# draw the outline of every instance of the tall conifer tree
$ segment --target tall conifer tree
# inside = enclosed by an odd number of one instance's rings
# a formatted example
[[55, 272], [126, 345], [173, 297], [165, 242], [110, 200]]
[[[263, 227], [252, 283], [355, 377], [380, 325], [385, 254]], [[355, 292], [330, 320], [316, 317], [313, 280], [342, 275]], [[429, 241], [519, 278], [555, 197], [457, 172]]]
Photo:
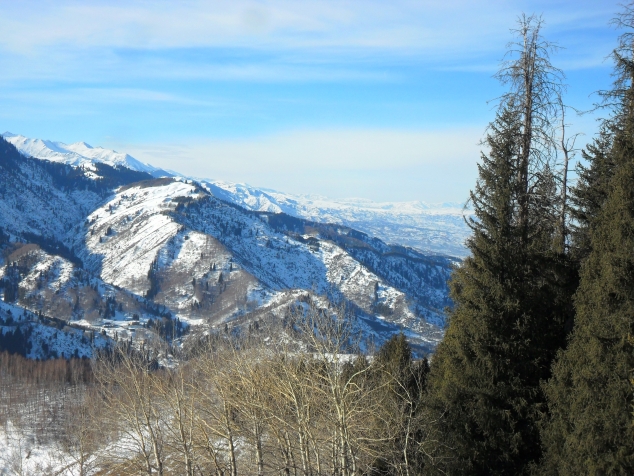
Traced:
[[575, 297], [575, 326], [568, 346], [554, 364], [553, 377], [546, 387], [551, 418], [543, 433], [545, 453], [543, 473], [563, 475], [634, 475], [634, 429], [632, 415], [633, 391], [630, 381], [634, 367], [634, 222], [634, 50], [633, 45], [634, 11], [631, 3], [618, 19], [619, 24], [628, 28], [615, 52], [617, 79], [614, 89], [604, 96], [616, 107], [613, 117], [606, 121], [598, 138], [590, 148], [587, 157], [592, 159], [590, 168], [585, 170], [576, 193], [581, 221], [580, 251], [588, 256], [581, 269], [581, 282]]
[[545, 406], [540, 381], [548, 377], [552, 360], [564, 341], [564, 324], [570, 292], [565, 291], [565, 261], [554, 245], [559, 227], [556, 180], [549, 166], [551, 129], [549, 117], [560, 92], [556, 85], [560, 75], [548, 60], [549, 45], [539, 35], [540, 19], [522, 17], [520, 21], [519, 59], [506, 63], [499, 78], [511, 86], [509, 93], [503, 96], [495, 121], [490, 125], [485, 144], [489, 150], [479, 165], [479, 179], [471, 196], [476, 218], [470, 222], [474, 234], [468, 243], [471, 254], [453, 274], [450, 291], [455, 304], [450, 314], [447, 332], [432, 361], [429, 385], [428, 404], [437, 411], [440, 439], [432, 463], [425, 469], [431, 473], [438, 469], [450, 474], [490, 475], [526, 474], [541, 455], [538, 424]]
[[614, 162], [612, 156], [612, 145], [614, 137], [614, 125], [609, 121], [604, 121], [597, 136], [582, 152], [582, 156], [587, 165], [579, 164], [577, 172], [578, 176], [577, 183], [572, 192], [571, 198], [573, 205], [571, 210], [574, 221], [572, 229], [572, 253], [576, 261], [582, 261], [586, 259], [591, 250], [590, 235], [590, 229], [595, 223], [603, 204], [605, 203], [614, 169]]

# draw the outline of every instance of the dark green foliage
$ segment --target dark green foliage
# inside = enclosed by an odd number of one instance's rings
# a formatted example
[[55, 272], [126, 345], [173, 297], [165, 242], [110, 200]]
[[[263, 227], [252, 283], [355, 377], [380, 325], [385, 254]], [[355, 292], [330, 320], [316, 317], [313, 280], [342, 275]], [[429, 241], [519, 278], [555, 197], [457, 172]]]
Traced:
[[598, 137], [585, 154], [591, 165], [582, 171], [575, 195], [576, 211], [580, 226], [574, 241], [578, 253], [585, 258], [581, 271], [581, 282], [575, 296], [575, 326], [567, 348], [559, 356], [553, 367], [553, 376], [546, 386], [550, 416], [543, 430], [545, 456], [541, 473], [557, 475], [634, 475], [634, 430], [632, 414], [634, 391], [631, 382], [634, 364], [634, 167], [634, 65], [631, 60], [633, 53], [634, 10], [631, 3], [617, 19], [617, 23], [628, 28], [613, 56], [616, 61], [614, 89], [603, 94], [615, 113], [604, 124]]
[[186, 332], [186, 326], [178, 319], [173, 319], [169, 317], [161, 317], [154, 319], [149, 319], [146, 324], [146, 328], [155, 330], [159, 335], [161, 337], [170, 343], [175, 338], [181, 337]]
[[[555, 364], [553, 376], [547, 387], [552, 419], [544, 431], [544, 442], [546, 450], [544, 473], [569, 475], [588, 474], [634, 474], [634, 430], [632, 416], [633, 391], [630, 381], [634, 367], [634, 346], [632, 340], [634, 325], [634, 116], [629, 97], [623, 106], [628, 115], [616, 132], [608, 160], [593, 162], [588, 175], [600, 178], [581, 189], [583, 196], [595, 198], [596, 205], [589, 215], [585, 248], [589, 253], [581, 272], [581, 282], [575, 297], [576, 314], [574, 331], [568, 347]], [[634, 90], [627, 95], [634, 98]]]
[[542, 382], [550, 377], [552, 361], [566, 342], [566, 323], [572, 323], [572, 295], [578, 282], [576, 265], [561, 245], [562, 232], [560, 193], [553, 167], [553, 126], [560, 102], [562, 73], [550, 64], [549, 56], [552, 46], [540, 37], [541, 18], [521, 16], [518, 23], [518, 38], [508, 52], [520, 57], [506, 61], [497, 76], [510, 90], [504, 94], [494, 122], [490, 125], [485, 143], [488, 148], [479, 165], [479, 178], [471, 197], [476, 218], [469, 221], [474, 234], [467, 243], [472, 254], [454, 271], [450, 284], [451, 297], [456, 305], [449, 312], [449, 326], [432, 362], [426, 400], [437, 421], [438, 442], [427, 454], [431, 457], [426, 467], [427, 473], [482, 475], [531, 474], [543, 456], [539, 429], [547, 406]]
[[547, 452], [545, 471], [554, 474], [634, 474], [634, 428], [632, 424], [632, 389], [630, 381], [634, 367], [634, 346], [631, 339], [634, 323], [634, 122], [616, 137], [614, 149], [615, 168], [606, 201], [590, 231], [591, 252], [581, 272], [581, 283], [576, 295], [576, 309], [575, 328], [569, 346], [555, 364], [553, 378], [547, 388], [552, 419], [544, 434], [545, 445]]
[[30, 341], [31, 330], [31, 326], [22, 326], [18, 325], [14, 327], [5, 328], [4, 333], [0, 327], [0, 352], [7, 352], [10, 354], [16, 354], [26, 356], [30, 350], [32, 345]]
[[160, 284], [158, 275], [159, 271], [158, 260], [156, 259], [152, 261], [150, 268], [148, 272], [148, 280], [150, 284], [150, 288], [147, 290], [145, 295], [146, 299], [153, 299], [157, 295], [160, 290]]
[[19, 285], [21, 278], [21, 274], [25, 271], [16, 263], [6, 263], [4, 277], [2, 281], [2, 287], [4, 290], [4, 302], [11, 303], [15, 302], [18, 298], [19, 294]]
[[411, 377], [410, 367], [412, 366], [412, 353], [411, 348], [404, 335], [400, 333], [391, 337], [379, 350], [375, 358], [375, 363], [394, 380], [394, 384], [390, 390], [399, 393], [397, 386], [402, 386], [407, 389], [411, 388], [413, 384]]
[[83, 267], [82, 261], [76, 256], [74, 252], [59, 241], [51, 237], [47, 237], [28, 232], [22, 232], [20, 235], [23, 240], [27, 243], [37, 244], [39, 246], [45, 251], [50, 254], [59, 256], [71, 262], [79, 267]]
[[6, 234], [5, 234], [3, 229], [0, 226], [0, 247], [10, 242], [10, 237]]
[[571, 210], [575, 223], [572, 232], [572, 253], [579, 262], [587, 258], [591, 248], [590, 243], [590, 228], [596, 220], [608, 194], [610, 181], [613, 175], [614, 165], [611, 151], [613, 139], [613, 131], [611, 125], [607, 123], [602, 126], [597, 138], [582, 151], [582, 155], [588, 165], [579, 164], [577, 170], [578, 178], [576, 186], [572, 191], [571, 198], [574, 206]]
[[130, 169], [123, 166], [114, 167], [103, 163], [95, 163], [94, 165], [96, 174], [101, 178], [96, 181], [99, 185], [107, 190], [111, 190], [119, 186], [132, 183], [149, 180], [153, 178], [150, 174]]
[[105, 301], [105, 305], [104, 305], [103, 309], [99, 309], [100, 314], [103, 319], [107, 319], [114, 318], [116, 314], [117, 304], [116, 300], [114, 296], [108, 296]]
[[389, 426], [392, 432], [391, 447], [393, 451], [389, 451], [375, 462], [375, 474], [421, 474], [424, 466], [424, 457], [420, 450], [428, 433], [427, 411], [422, 405], [429, 369], [427, 359], [415, 362], [412, 359], [412, 350], [403, 333], [395, 335], [384, 344], [375, 357], [372, 366], [375, 371], [374, 380], [376, 385], [380, 386], [384, 395], [383, 407], [388, 409], [393, 420]]
[[564, 323], [568, 309], [565, 286], [568, 281], [566, 259], [553, 251], [553, 238], [556, 234], [552, 177], [546, 168], [532, 188], [537, 192], [528, 197], [528, 221], [520, 218], [520, 198], [525, 192], [518, 180], [518, 157], [521, 126], [514, 104], [508, 104], [500, 110], [486, 137], [490, 151], [479, 166], [479, 180], [471, 197], [477, 219], [470, 222], [475, 235], [467, 242], [472, 253], [454, 273], [450, 285], [455, 307], [450, 313], [449, 328], [433, 359], [430, 377], [428, 402], [439, 418], [441, 439], [434, 456], [440, 469], [452, 474], [526, 474], [541, 455], [538, 423], [544, 407], [544, 397], [540, 389], [540, 381], [549, 377], [551, 361], [564, 341]]
[[267, 222], [274, 230], [282, 232], [288, 231], [295, 232], [302, 234], [304, 233], [304, 229], [306, 225], [306, 220], [289, 215], [285, 213], [276, 213], [256, 212], [259, 216], [266, 217]]
[[15, 302], [18, 298], [19, 287], [13, 280], [4, 278], [2, 285], [4, 289], [4, 293], [3, 298], [4, 302], [11, 303]]

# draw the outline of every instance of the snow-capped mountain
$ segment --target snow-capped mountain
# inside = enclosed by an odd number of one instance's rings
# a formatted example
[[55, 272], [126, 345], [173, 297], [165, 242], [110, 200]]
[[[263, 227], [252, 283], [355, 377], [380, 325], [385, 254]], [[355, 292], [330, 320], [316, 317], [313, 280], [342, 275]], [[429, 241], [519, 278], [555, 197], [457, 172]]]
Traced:
[[[59, 333], [34, 332], [42, 326], [55, 325], [67, 335], [75, 328], [78, 340], [93, 339], [96, 332], [106, 337], [145, 339], [177, 337], [186, 329], [204, 329], [284, 319], [290, 308], [300, 302], [312, 301], [343, 303], [357, 315], [359, 330], [369, 339], [378, 343], [402, 329], [421, 352], [431, 351], [442, 336], [443, 308], [450, 304], [446, 282], [455, 260], [389, 244], [345, 225], [327, 224], [274, 211], [250, 210], [224, 198], [208, 184], [179, 177], [156, 178], [144, 171], [133, 170], [120, 163], [109, 164], [96, 159], [71, 165], [67, 160], [50, 161], [32, 157], [6, 140], [0, 140], [0, 291], [5, 302], [24, 309], [22, 321], [0, 322], [0, 334], [16, 333], [16, 325], [29, 327], [19, 335], [49, 335], [50, 339], [61, 338]], [[46, 341], [48, 349], [68, 349], [68, 337], [63, 344]]]
[[463, 258], [469, 253], [464, 244], [471, 231], [463, 219], [472, 213], [461, 204], [454, 203], [428, 204], [420, 201], [402, 202], [376, 202], [365, 199], [347, 199], [335, 200], [324, 197], [307, 195], [291, 195], [268, 189], [260, 189], [246, 185], [206, 179], [200, 179], [201, 183], [216, 196], [252, 210], [279, 213], [281, 212], [315, 221], [340, 224], [354, 228], [379, 238], [387, 242], [416, 248], [424, 252], [435, 253]]
[[125, 167], [136, 171], [148, 173], [156, 177], [171, 175], [171, 173], [141, 162], [127, 154], [100, 147], [94, 147], [84, 142], [79, 142], [68, 144], [47, 140], [26, 138], [27, 137], [9, 132], [5, 132], [2, 136], [5, 140], [12, 144], [24, 155], [70, 165], [76, 167], [81, 166], [91, 168], [95, 162], [117, 167]]
[[[364, 199], [350, 199], [334, 200], [323, 197], [306, 195], [296, 196], [273, 190], [253, 187], [248, 185], [209, 179], [196, 179], [215, 196], [253, 211], [284, 213], [314, 221], [339, 224], [351, 227], [377, 237], [387, 242], [415, 248], [427, 253], [434, 253], [463, 258], [468, 253], [464, 243], [470, 232], [463, 217], [472, 213], [457, 203], [428, 204], [420, 201], [379, 203]], [[180, 175], [175, 172], [163, 170], [141, 162], [129, 155], [79, 142], [68, 145], [58, 142], [29, 138], [8, 132], [2, 136], [25, 155], [71, 165], [88, 167], [95, 163], [101, 163], [113, 166], [122, 166], [158, 177]]]

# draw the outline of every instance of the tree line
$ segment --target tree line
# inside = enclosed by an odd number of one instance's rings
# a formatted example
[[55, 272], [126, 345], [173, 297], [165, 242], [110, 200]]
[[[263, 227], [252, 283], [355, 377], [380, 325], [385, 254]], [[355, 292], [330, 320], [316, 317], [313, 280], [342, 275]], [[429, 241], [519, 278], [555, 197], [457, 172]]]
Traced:
[[416, 474], [423, 461], [422, 444], [433, 431], [421, 402], [429, 369], [427, 360], [415, 361], [404, 334], [395, 335], [369, 359], [359, 352], [351, 353], [358, 341], [350, 315], [340, 310], [322, 309], [312, 301], [289, 312], [288, 325], [296, 338], [289, 342], [288, 334], [261, 326], [253, 333], [221, 333], [203, 337], [180, 357], [179, 365], [167, 365], [158, 349], [142, 351], [126, 343], [102, 354], [86, 367], [86, 361], [30, 361], [18, 356], [0, 356], [0, 408], [6, 408], [3, 420], [12, 459], [4, 464], [20, 474], [28, 474], [29, 438], [37, 437], [41, 447], [55, 448], [56, 460], [38, 471], [63, 474], [230, 475], [299, 475]]
[[550, 61], [556, 46], [543, 39], [541, 17], [520, 17], [515, 40], [497, 76], [506, 88], [486, 135], [476, 186], [470, 196], [476, 216], [468, 222], [474, 232], [468, 243], [471, 254], [453, 274], [450, 283], [453, 305], [446, 334], [433, 358], [424, 403], [436, 417], [438, 440], [423, 472], [431, 474], [478, 475], [619, 475], [634, 474], [634, 388], [632, 384], [634, 368], [634, 50], [634, 5], [630, 2], [614, 22], [624, 31], [612, 56], [615, 64], [613, 88], [600, 92], [600, 107], [609, 116], [602, 120], [599, 135], [585, 148], [575, 187], [569, 187], [568, 172], [575, 137], [566, 135], [563, 74]]

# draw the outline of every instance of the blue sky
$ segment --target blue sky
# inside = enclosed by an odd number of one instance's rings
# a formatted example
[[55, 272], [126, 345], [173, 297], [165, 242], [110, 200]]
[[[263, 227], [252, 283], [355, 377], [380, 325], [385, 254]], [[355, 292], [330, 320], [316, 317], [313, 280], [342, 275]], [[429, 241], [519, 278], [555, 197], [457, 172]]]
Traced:
[[[510, 30], [521, 12], [542, 14], [545, 21], [544, 36], [564, 48], [551, 59], [567, 73], [567, 103], [579, 109], [589, 109], [596, 99], [590, 93], [610, 86], [611, 62], [605, 59], [615, 45], [618, 32], [607, 24], [619, 9], [618, 1], [404, 1], [400, 0], [144, 1], [0, 1], [0, 129], [35, 137], [69, 142], [82, 141], [127, 152], [144, 161], [195, 176], [243, 182], [293, 193], [319, 194], [336, 198], [361, 197], [383, 201], [464, 201], [474, 183], [481, 136], [494, 111], [491, 103], [502, 91], [493, 76], [511, 38]], [[579, 142], [590, 140], [596, 128], [595, 116], [571, 117], [573, 131], [585, 134]]]

